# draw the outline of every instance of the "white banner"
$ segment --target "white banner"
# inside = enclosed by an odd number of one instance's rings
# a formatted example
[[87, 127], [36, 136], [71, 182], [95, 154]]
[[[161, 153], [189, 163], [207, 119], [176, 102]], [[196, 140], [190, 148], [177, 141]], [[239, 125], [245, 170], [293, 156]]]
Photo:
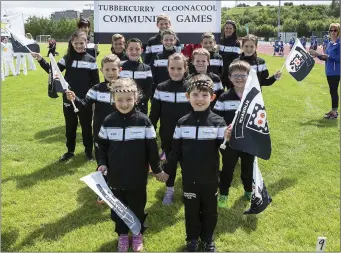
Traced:
[[[22, 14], [18, 14], [14, 15], [5, 17], [1, 17], [1, 23], [9, 24], [9, 26], [8, 27], [16, 34], [25, 36], [25, 30], [24, 23], [24, 19]], [[1, 29], [1, 35], [4, 36], [9, 36], [7, 35], [3, 35], [3, 29]]]
[[94, 13], [95, 33], [157, 33], [158, 29], [156, 25], [157, 16], [163, 13], [168, 15], [171, 19], [172, 28], [177, 33], [202, 33], [204, 32], [221, 33], [221, 0], [211, 1], [124, 1], [119, 1], [95, 1]]

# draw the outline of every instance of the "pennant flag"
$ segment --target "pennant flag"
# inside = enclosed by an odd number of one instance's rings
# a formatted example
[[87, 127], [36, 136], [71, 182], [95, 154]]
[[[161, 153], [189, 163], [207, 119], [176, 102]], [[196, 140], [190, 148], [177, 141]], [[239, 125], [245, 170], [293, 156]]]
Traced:
[[61, 73], [58, 66], [56, 61], [51, 53], [49, 54], [50, 62], [49, 76], [48, 83], [48, 96], [52, 98], [56, 98], [58, 97], [57, 92], [64, 93], [64, 91], [68, 88], [68, 84], [65, 80], [63, 75]]
[[266, 160], [270, 159], [271, 151], [271, 143], [267, 119], [267, 115], [257, 75], [255, 70], [251, 69], [245, 86], [242, 99], [233, 121], [232, 125], [233, 125], [231, 136], [229, 144], [233, 149], [242, 151], [248, 153]]
[[6, 27], [4, 28], [10, 33], [11, 37], [11, 41], [13, 48], [14, 53], [29, 53], [33, 52], [40, 53], [40, 47], [33, 39], [29, 39], [24, 36], [19, 34], [15, 34], [10, 28]]
[[301, 81], [309, 74], [315, 63], [314, 59], [311, 56], [305, 49], [302, 45], [299, 39], [296, 39], [296, 41], [289, 54], [286, 59], [285, 63], [287, 71], [298, 81]]
[[272, 201], [271, 197], [269, 195], [264, 183], [260, 170], [259, 170], [257, 157], [255, 157], [253, 165], [253, 173], [252, 194], [251, 205], [250, 209], [245, 211], [244, 214], [256, 214], [260, 213], [266, 209], [267, 207]]

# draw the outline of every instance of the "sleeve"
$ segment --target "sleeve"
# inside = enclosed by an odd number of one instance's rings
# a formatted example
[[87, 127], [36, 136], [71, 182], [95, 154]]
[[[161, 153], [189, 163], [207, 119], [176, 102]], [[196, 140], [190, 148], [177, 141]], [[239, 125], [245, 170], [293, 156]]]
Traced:
[[225, 104], [222, 98], [222, 95], [221, 95], [216, 102], [214, 108], [213, 107], [213, 112], [222, 117], [224, 116], [225, 106]]
[[156, 66], [156, 62], [159, 58], [159, 56], [157, 53], [153, 60], [152, 64], [150, 64], [151, 72], [152, 72], [153, 84], [157, 84], [155, 85], [159, 84], [157, 82], [157, 69], [158, 67]]
[[97, 102], [97, 91], [93, 88], [95, 87], [91, 88], [90, 88], [87, 93], [85, 97], [85, 98], [82, 99], [76, 96], [75, 100], [83, 105], [81, 106], [87, 107], [88, 105], [92, 105], [96, 100]]
[[66, 64], [65, 57], [62, 57], [58, 62], [57, 64], [61, 72], [63, 72], [66, 68]]
[[332, 54], [328, 55], [328, 60], [332, 62], [339, 63], [340, 63], [340, 44], [338, 44], [337, 48], [339, 49], [335, 50], [335, 54]]
[[177, 167], [177, 164], [180, 159], [181, 153], [182, 137], [181, 130], [181, 126], [179, 122], [178, 122], [174, 132], [171, 151], [167, 157], [167, 159], [165, 163], [164, 164], [164, 171], [169, 175], [174, 175], [176, 171]]
[[158, 86], [155, 91], [154, 96], [151, 103], [151, 109], [149, 117], [151, 121], [152, 125], [153, 125], [155, 130], [157, 129], [157, 123], [160, 117], [161, 111], [161, 106], [160, 93], [159, 86]]
[[149, 119], [147, 125], [145, 129], [146, 143], [146, 149], [147, 153], [148, 161], [153, 172], [155, 174], [162, 172], [160, 164], [160, 160], [158, 152], [158, 148], [156, 138], [156, 133], [154, 128]]
[[150, 56], [152, 56], [151, 45], [151, 41], [150, 38], [147, 44], [145, 53], [144, 62], [145, 64], [150, 65], [150, 62], [152, 57]]
[[45, 72], [49, 73], [49, 68], [50, 70], [49, 62], [48, 64], [44, 58], [42, 58], [39, 62], [38, 60], [39, 65], [45, 70]]
[[108, 167], [108, 152], [110, 144], [109, 137], [108, 139], [108, 134], [106, 125], [106, 121], [104, 121], [99, 132], [98, 137], [99, 137], [97, 141], [99, 150], [98, 151], [98, 166], [104, 165]]
[[258, 65], [259, 71], [259, 78], [260, 86], [271, 86], [276, 80], [274, 76], [274, 75], [269, 78], [269, 73], [266, 65], [264, 61], [264, 63], [260, 65]]
[[99, 76], [98, 67], [96, 62], [93, 62], [92, 65], [90, 74], [91, 82], [92, 86], [93, 86], [99, 83], [100, 81]]

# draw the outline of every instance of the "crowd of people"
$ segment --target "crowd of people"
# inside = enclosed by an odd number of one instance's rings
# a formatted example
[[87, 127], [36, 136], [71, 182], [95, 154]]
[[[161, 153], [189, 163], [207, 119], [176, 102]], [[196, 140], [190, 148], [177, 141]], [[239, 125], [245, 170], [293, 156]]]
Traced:
[[[158, 34], [151, 38], [147, 44], [144, 57], [142, 57], [143, 43], [137, 38], [132, 38], [127, 41], [123, 35], [115, 33], [112, 37], [111, 54], [102, 57], [100, 69], [95, 62], [99, 52], [97, 47], [88, 47], [90, 24], [89, 20], [81, 19], [68, 44], [67, 54], [59, 60], [58, 66], [61, 71], [65, 71], [65, 79], [70, 87], [63, 95], [63, 110], [65, 121], [67, 152], [60, 157], [59, 162], [64, 162], [74, 157], [78, 120], [80, 121], [86, 160], [93, 161], [93, 147], [95, 150], [96, 170], [101, 171], [105, 177], [115, 196], [131, 209], [143, 225], [145, 219], [148, 173], [151, 171], [159, 181], [165, 183], [165, 192], [162, 202], [166, 206], [174, 203], [174, 186], [178, 161], [181, 165], [183, 196], [185, 211], [186, 244], [185, 251], [196, 252], [200, 250], [208, 252], [216, 251], [214, 240], [214, 232], [218, 219], [217, 207], [227, 208], [229, 191], [237, 161], [241, 160], [241, 178], [244, 188], [244, 199], [250, 202], [252, 195], [252, 180], [254, 156], [228, 147], [224, 150], [219, 148], [225, 137], [229, 141], [234, 116], [241, 100], [250, 70], [255, 69], [261, 87], [272, 85], [281, 78], [281, 71], [277, 71], [274, 75], [270, 75], [265, 60], [257, 55], [258, 38], [250, 33], [239, 42], [236, 23], [230, 19], [225, 22], [222, 36], [218, 45], [213, 34], [208, 32], [203, 34], [199, 45], [186, 45], [182, 49], [176, 34], [171, 28], [171, 20], [166, 14], [160, 14], [157, 19]], [[310, 54], [327, 61], [327, 76], [333, 100], [332, 111], [324, 118], [331, 119], [337, 117], [338, 99], [336, 100], [338, 83], [340, 79], [339, 37], [340, 24], [332, 24], [330, 30], [331, 40], [326, 47], [325, 54], [318, 54], [312, 47]], [[111, 215], [118, 238], [117, 251], [142, 251], [144, 226], [138, 235], [133, 235], [130, 243], [129, 229], [112, 209]], [[48, 74], [50, 64], [38, 53], [31, 54]], [[156, 130], [159, 130], [161, 154], [156, 139]], [[76, 114], [72, 108], [72, 100], [80, 111]], [[104, 74], [104, 81], [100, 83], [99, 70]], [[49, 52], [56, 52], [52, 45]], [[222, 157], [222, 166], [220, 166], [220, 153]], [[97, 203], [103, 203], [102, 199], [97, 199]]]

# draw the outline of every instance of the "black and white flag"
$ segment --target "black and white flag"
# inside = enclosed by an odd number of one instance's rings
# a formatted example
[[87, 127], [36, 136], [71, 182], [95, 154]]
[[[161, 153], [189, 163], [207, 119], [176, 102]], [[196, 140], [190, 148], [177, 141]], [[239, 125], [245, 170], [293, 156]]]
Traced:
[[285, 65], [287, 70], [297, 81], [301, 81], [309, 74], [311, 70], [314, 66], [315, 62], [311, 55], [308, 53], [302, 45], [299, 39], [296, 39], [296, 41], [289, 54], [286, 59]]
[[33, 39], [29, 39], [24, 36], [23, 35], [14, 33], [7, 25], [5, 28], [9, 33], [10, 33], [11, 37], [10, 39], [12, 44], [14, 53], [29, 53], [33, 52], [40, 53], [40, 47]]
[[233, 125], [230, 142], [229, 143], [231, 148], [245, 152], [261, 158], [267, 160], [270, 158], [271, 152], [271, 143], [267, 118], [267, 114], [265, 109], [264, 102], [261, 91], [257, 75], [255, 70], [251, 69], [244, 90], [242, 99], [232, 124]]

